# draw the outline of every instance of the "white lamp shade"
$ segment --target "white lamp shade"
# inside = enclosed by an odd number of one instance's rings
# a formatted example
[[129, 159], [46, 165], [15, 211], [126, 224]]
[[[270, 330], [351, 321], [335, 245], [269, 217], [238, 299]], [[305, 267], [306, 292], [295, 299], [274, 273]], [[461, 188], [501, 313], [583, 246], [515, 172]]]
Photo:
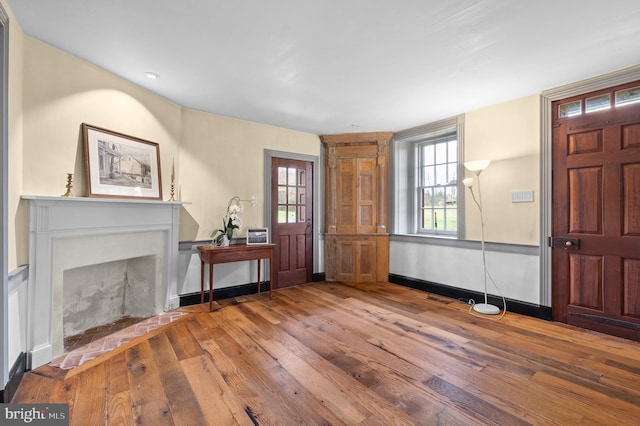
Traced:
[[471, 187], [473, 184], [473, 178], [465, 178], [463, 181], [464, 186], [467, 187]]
[[472, 161], [464, 162], [464, 166], [470, 171], [475, 172], [481, 171], [485, 169], [489, 166], [490, 162], [490, 160], [475, 160], [477, 161]]

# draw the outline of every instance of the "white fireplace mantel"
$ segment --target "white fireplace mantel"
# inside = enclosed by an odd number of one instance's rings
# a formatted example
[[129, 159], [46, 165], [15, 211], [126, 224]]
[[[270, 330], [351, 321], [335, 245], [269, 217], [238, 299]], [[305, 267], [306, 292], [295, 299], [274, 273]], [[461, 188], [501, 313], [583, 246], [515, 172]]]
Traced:
[[[30, 369], [47, 363], [60, 354], [62, 346], [62, 315], [60, 305], [62, 298], [62, 268], [82, 266], [77, 254], [96, 253], [88, 257], [94, 261], [108, 262], [119, 256], [130, 257], [152, 254], [159, 254], [160, 279], [155, 284], [160, 299], [157, 304], [160, 310], [169, 310], [178, 307], [177, 282], [179, 212], [182, 205], [189, 203], [131, 199], [25, 196], [21, 198], [29, 201], [29, 268], [27, 341]], [[130, 236], [130, 243], [113, 246], [114, 236], [120, 239], [123, 235]], [[145, 238], [154, 235], [147, 244]]]

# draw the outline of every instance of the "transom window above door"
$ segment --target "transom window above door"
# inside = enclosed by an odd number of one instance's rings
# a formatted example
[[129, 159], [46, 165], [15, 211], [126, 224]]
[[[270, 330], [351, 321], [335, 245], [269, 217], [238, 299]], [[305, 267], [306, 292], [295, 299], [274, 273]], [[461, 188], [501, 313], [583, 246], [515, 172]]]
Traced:
[[640, 86], [633, 85], [631, 87], [614, 90], [603, 91], [599, 93], [576, 97], [558, 105], [556, 118], [570, 118], [583, 116], [583, 115], [599, 111], [622, 107], [640, 102]]

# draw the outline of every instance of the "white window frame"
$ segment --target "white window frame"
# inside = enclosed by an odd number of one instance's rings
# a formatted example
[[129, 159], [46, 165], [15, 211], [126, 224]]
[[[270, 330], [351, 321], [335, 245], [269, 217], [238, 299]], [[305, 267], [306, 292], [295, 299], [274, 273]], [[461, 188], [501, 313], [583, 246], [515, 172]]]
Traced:
[[[422, 236], [455, 239], [461, 239], [465, 236], [464, 221], [464, 187], [461, 179], [464, 175], [463, 157], [464, 153], [464, 114], [447, 119], [402, 131], [396, 133], [392, 143], [392, 157], [393, 171], [390, 176], [390, 189], [390, 204], [392, 208], [390, 214], [390, 233], [398, 235], [418, 235]], [[457, 215], [457, 232], [438, 233], [420, 232], [418, 224], [420, 219], [418, 212], [418, 175], [417, 146], [427, 140], [450, 133], [454, 128], [457, 138]]]
[[[435, 167], [449, 164], [455, 162], [456, 169], [459, 163], [457, 157], [454, 159], [447, 158], [447, 163], [435, 163], [435, 153], [431, 161], [424, 161], [422, 153], [422, 148], [430, 145], [446, 144], [453, 141], [456, 141], [456, 154], [458, 149], [456, 128], [453, 127], [443, 133], [439, 132], [430, 134], [426, 134], [423, 140], [414, 142], [416, 175], [415, 190], [415, 211], [416, 233], [423, 234], [441, 236], [457, 237], [457, 226], [455, 230], [443, 229], [446, 225], [446, 218], [447, 210], [453, 210], [445, 203], [440, 207], [433, 207], [429, 210], [434, 210], [434, 216], [432, 220], [434, 224], [434, 228], [423, 228], [422, 218], [424, 213], [425, 208], [422, 204], [422, 194], [424, 189], [428, 188], [434, 191], [440, 189], [444, 190], [446, 200], [446, 191], [448, 187], [455, 186], [451, 184], [439, 185], [434, 182], [433, 185], [425, 185], [425, 177], [423, 174], [426, 167]], [[459, 193], [459, 186], [456, 184], [456, 223], [458, 219], [457, 208], [457, 196]], [[438, 218], [436, 210], [444, 210], [445, 215]], [[456, 170], [456, 182], [457, 182], [458, 171]]]

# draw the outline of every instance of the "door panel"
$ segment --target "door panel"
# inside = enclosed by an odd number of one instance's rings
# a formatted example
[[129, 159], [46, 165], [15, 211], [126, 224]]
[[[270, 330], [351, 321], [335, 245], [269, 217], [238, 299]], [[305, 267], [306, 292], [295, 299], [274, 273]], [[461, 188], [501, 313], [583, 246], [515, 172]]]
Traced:
[[598, 310], [602, 310], [602, 305], [603, 295], [602, 291], [603, 277], [603, 260], [602, 256], [591, 256], [575, 254], [569, 255], [570, 271], [569, 275], [570, 295], [569, 304], [575, 306], [579, 306]]
[[340, 158], [338, 162], [338, 172], [336, 176], [340, 196], [338, 200], [337, 215], [337, 232], [343, 234], [370, 233], [376, 233], [377, 227], [376, 182], [376, 174], [377, 162], [376, 158]]
[[357, 219], [357, 232], [362, 233], [376, 233], [376, 220], [377, 216], [376, 203], [376, 178], [377, 158], [358, 158], [357, 165], [357, 191], [359, 199], [359, 209]]
[[631, 316], [636, 318], [640, 318], [640, 286], [637, 285], [637, 277], [640, 276], [640, 260], [635, 260], [625, 259], [624, 263], [623, 274], [624, 297], [623, 310], [624, 308], [623, 314], [627, 316]]
[[337, 245], [337, 262], [339, 262], [338, 273], [336, 278], [338, 281], [349, 282], [355, 282], [357, 274], [355, 268], [357, 268], [356, 262], [357, 254], [357, 241], [339, 241]]
[[339, 197], [338, 201], [336, 222], [337, 220], [337, 233], [356, 233], [356, 205], [355, 201], [356, 187], [356, 158], [349, 158], [347, 159], [339, 159], [338, 163], [337, 184]]
[[277, 241], [279, 254], [278, 259], [278, 271], [286, 271], [290, 270], [290, 256], [289, 254], [291, 249], [290, 240], [290, 235], [280, 235]]
[[569, 233], [601, 234], [603, 202], [602, 195], [602, 167], [591, 167], [570, 170], [568, 171], [569, 177]]
[[358, 257], [358, 273], [360, 282], [375, 282], [376, 280], [375, 259], [377, 258], [376, 253], [376, 241], [361, 241], [359, 244], [359, 249], [357, 253]]
[[272, 241], [277, 244], [274, 264], [277, 265], [277, 288], [306, 283], [312, 281], [313, 263], [313, 191], [313, 170], [311, 162], [278, 158], [272, 158], [272, 167], [271, 188], [272, 194]]
[[[623, 195], [624, 199], [623, 204], [624, 208], [623, 219], [624, 228], [623, 232], [625, 236], [640, 236], [640, 164], [628, 164], [623, 166]], [[640, 140], [640, 135], [637, 139]]]
[[[553, 315], [556, 320], [640, 341], [640, 102], [587, 114], [579, 113], [575, 116], [555, 119], [553, 133], [553, 238], [556, 242], [552, 244]], [[555, 118], [560, 105], [606, 92], [607, 90], [556, 102], [552, 109]], [[618, 88], [607, 89], [613, 100]]]

